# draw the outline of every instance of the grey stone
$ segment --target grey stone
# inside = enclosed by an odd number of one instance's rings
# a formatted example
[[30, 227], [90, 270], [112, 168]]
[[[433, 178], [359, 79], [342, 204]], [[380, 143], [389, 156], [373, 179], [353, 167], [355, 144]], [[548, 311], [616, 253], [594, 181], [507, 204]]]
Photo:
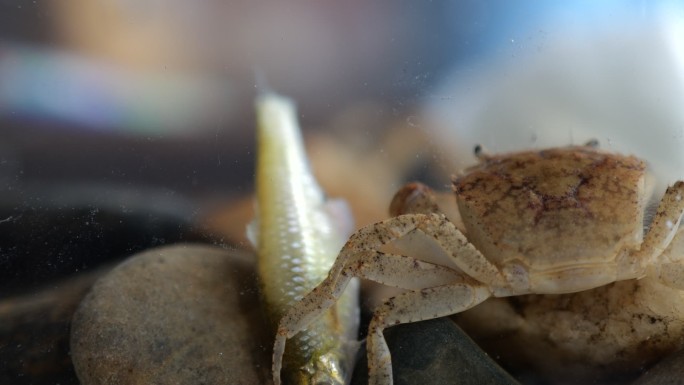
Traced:
[[271, 347], [259, 306], [253, 262], [237, 253], [210, 246], [178, 245], [153, 249], [132, 257], [117, 267], [95, 284], [74, 315], [71, 336], [71, 353], [76, 372], [82, 384], [265, 384], [270, 382], [270, 357]]
[[[391, 351], [395, 385], [412, 385], [416, 384], [431, 385], [471, 385], [490, 384], [513, 385], [518, 383], [472, 341], [454, 322], [447, 318], [432, 320], [394, 326], [385, 331], [385, 336]], [[357, 364], [352, 381], [352, 385], [364, 385], [368, 383], [366, 352], [365, 348], [360, 351], [361, 358]]]
[[649, 369], [636, 380], [632, 385], [677, 385], [684, 384], [684, 350], [680, 350], [666, 358]]

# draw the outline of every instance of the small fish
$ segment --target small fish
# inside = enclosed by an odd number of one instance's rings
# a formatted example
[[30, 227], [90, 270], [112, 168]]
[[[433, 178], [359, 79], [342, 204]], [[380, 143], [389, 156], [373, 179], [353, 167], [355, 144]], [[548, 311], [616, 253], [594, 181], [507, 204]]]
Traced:
[[[295, 103], [284, 97], [267, 92], [256, 99], [257, 123], [256, 215], [247, 230], [248, 237], [256, 249], [258, 257], [258, 271], [263, 300], [274, 335], [280, 319], [288, 308], [321, 282], [327, 275], [341, 248], [353, 229], [353, 220], [347, 204], [341, 200], [327, 200], [310, 170], [296, 116]], [[359, 316], [358, 281], [349, 285], [340, 301], [310, 327], [293, 338], [285, 350], [282, 374], [285, 385], [340, 385], [348, 383], [358, 345], [356, 341]]]

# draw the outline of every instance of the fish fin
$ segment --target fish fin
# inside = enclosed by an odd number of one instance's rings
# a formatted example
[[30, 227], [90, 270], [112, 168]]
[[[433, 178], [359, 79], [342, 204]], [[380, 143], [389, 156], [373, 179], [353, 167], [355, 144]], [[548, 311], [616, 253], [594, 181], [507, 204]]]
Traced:
[[346, 370], [345, 385], [349, 385], [351, 382], [356, 365], [360, 360], [360, 354], [361, 348], [365, 343], [365, 339], [364, 341], [354, 340], [346, 340], [344, 346], [348, 358]]
[[248, 239], [254, 248], [258, 248], [259, 234], [259, 208], [257, 203], [255, 201], [254, 206], [254, 218], [247, 224], [246, 229], [246, 235]]
[[355, 229], [355, 223], [349, 204], [344, 199], [338, 198], [326, 200], [324, 207], [325, 211], [330, 217], [338, 234], [345, 240], [352, 234]]

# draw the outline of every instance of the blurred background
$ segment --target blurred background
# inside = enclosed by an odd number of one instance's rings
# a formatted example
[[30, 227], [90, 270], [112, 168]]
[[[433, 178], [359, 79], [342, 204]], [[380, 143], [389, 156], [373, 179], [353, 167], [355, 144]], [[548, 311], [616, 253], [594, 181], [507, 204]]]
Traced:
[[[374, 140], [389, 122], [404, 121], [431, 136], [452, 157], [471, 162], [470, 149], [477, 142], [497, 151], [526, 147], [580, 143], [591, 137], [622, 150], [638, 152], [627, 136], [639, 137], [638, 143], [668, 154], [681, 144], [682, 116], [681, 110], [684, 51], [682, 9], [677, 2], [618, 1], [529, 4], [513, 4], [503, 1], [420, 2], [274, 2], [230, 1], [197, 3], [117, 0], [53, 2], [4, 0], [0, 4], [0, 176], [4, 189], [21, 190], [35, 182], [62, 184], [102, 184], [167, 189], [181, 194], [226, 194], [251, 190], [253, 151], [253, 98], [257, 90], [255, 74], [262, 74], [270, 87], [297, 100], [305, 131], [327, 129], [342, 113], [355, 110], [361, 120], [375, 120], [372, 129], [347, 126], [338, 129], [359, 135], [358, 142]], [[668, 169], [681, 169], [681, 159], [676, 159]], [[658, 138], [653, 132], [668, 131], [668, 138]]]
[[[429, 105], [430, 116], [444, 120], [443, 137], [469, 148], [477, 141], [501, 151], [532, 144], [549, 145], [547, 136], [560, 136], [559, 143], [580, 142], [592, 135], [612, 144], [628, 141], [619, 137], [637, 116], [644, 131], [682, 129], [680, 110], [683, 55], [682, 11], [676, 2], [610, 1], [595, 5], [590, 2], [546, 2], [542, 5], [514, 5], [502, 1], [422, 2], [298, 2], [290, 3], [235, 1], [193, 3], [119, 0], [54, 2], [3, 1], [0, 5], [0, 105], [2, 180], [8, 187], [19, 188], [32, 182], [97, 183], [160, 187], [191, 194], [249, 189], [253, 154], [253, 98], [256, 92], [255, 73], [263, 74], [270, 87], [298, 100], [304, 129], [313, 130], [327, 125], [341, 112], [372, 104], [379, 122], [405, 119], [413, 125], [425, 125], [425, 113], [419, 117], [415, 106]], [[675, 143], [650, 139], [649, 147]]]
[[[36, 1], [0, 0], [0, 299], [34, 293], [53, 282], [151, 246], [186, 240], [208, 241], [239, 248], [247, 247], [242, 233], [250, 215], [255, 149], [253, 99], [260, 90], [255, 79], [262, 76], [271, 88], [296, 100], [314, 169], [329, 194], [349, 199], [359, 226], [383, 217], [394, 190], [407, 180], [418, 179], [448, 191], [450, 174], [473, 162], [472, 148], [479, 143], [492, 152], [581, 143], [597, 138], [604, 148], [644, 156], [658, 178], [657, 190], [683, 176], [684, 110], [684, 9], [678, 1], [581, 1], [511, 2], [500, 0], [430, 1], [205, 1], [106, 0]], [[0, 354], [15, 355], [15, 351], [0, 341]]]

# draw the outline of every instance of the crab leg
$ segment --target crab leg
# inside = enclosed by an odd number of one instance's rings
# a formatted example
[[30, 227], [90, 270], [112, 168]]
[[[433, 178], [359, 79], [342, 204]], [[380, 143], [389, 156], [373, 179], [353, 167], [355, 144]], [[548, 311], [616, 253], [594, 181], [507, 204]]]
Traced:
[[652, 266], [649, 275], [654, 275], [665, 285], [682, 290], [684, 290], [684, 227], [680, 227], [665, 251]]
[[449, 246], [444, 249], [456, 256], [453, 261], [464, 273], [479, 281], [496, 286], [503, 286], [503, 278], [498, 269], [484, 258], [455, 226], [441, 214], [408, 214], [389, 219], [363, 228], [357, 231], [344, 246], [325, 280], [287, 311], [279, 323], [274, 349], [273, 364], [274, 380], [278, 383], [282, 357], [286, 339], [292, 337], [312, 322], [324, 311], [335, 303], [352, 277], [360, 277], [407, 289], [421, 288], [449, 283], [471, 281], [457, 271], [444, 267], [402, 256], [381, 253], [377, 251], [380, 247], [413, 231], [420, 231], [437, 239], [443, 238]]
[[389, 286], [405, 289], [412, 290], [458, 282], [468, 282], [473, 281], [457, 271], [446, 267], [414, 259], [407, 256], [388, 254], [371, 250], [367, 250], [350, 255], [341, 273], [335, 277], [331, 275], [287, 311], [281, 320], [278, 327], [279, 333], [285, 335], [289, 338], [302, 330], [328, 308], [337, 301], [351, 279], [357, 277], [374, 281]]
[[442, 212], [437, 204], [432, 190], [427, 186], [418, 182], [414, 182], [405, 185], [395, 194], [391, 202], [389, 211], [392, 216], [398, 216], [404, 214], [412, 214], [421, 213], [423, 214], [438, 213]]
[[[412, 231], [417, 230], [441, 240], [439, 244], [454, 257], [453, 261], [461, 271], [478, 281], [497, 286], [504, 286], [504, 279], [498, 269], [483, 257], [458, 229], [441, 214], [410, 214], [392, 218], [363, 228], [352, 235], [341, 251], [326, 279], [288, 311], [280, 322], [278, 334], [290, 337], [295, 334], [317, 317], [317, 311], [331, 306], [352, 277], [356, 276], [407, 289], [413, 289], [416, 282], [422, 287], [426, 287], [430, 280], [441, 282], [453, 282], [454, 275], [462, 276], [453, 270], [411, 258], [380, 253], [376, 251], [382, 246], [407, 234]], [[453, 280], [442, 281], [449, 278]]]
[[377, 308], [369, 326], [369, 332], [367, 340], [369, 371], [369, 385], [388, 385], [393, 383], [390, 352], [382, 331], [387, 327], [404, 323], [408, 323], [452, 315], [466, 310], [484, 301], [492, 295], [488, 287], [480, 283], [474, 282], [472, 283], [459, 283], [427, 288], [421, 290], [407, 292], [392, 298]]
[[416, 218], [424, 218], [421, 222], [416, 225], [416, 229], [433, 238], [451, 257], [452, 262], [462, 271], [467, 275], [478, 281], [494, 287], [502, 287], [507, 285], [504, 277], [499, 269], [485, 258], [450, 221], [443, 214], [433, 214], [427, 215], [416, 214], [412, 215], [406, 215], [407, 219]]
[[339, 257], [337, 263], [343, 265], [339, 274], [333, 274], [334, 268], [328, 277], [301, 300], [291, 307], [281, 320], [279, 324], [274, 347], [273, 364], [274, 382], [278, 384], [286, 340], [304, 329], [334, 304], [342, 294], [347, 285], [353, 277], [359, 277], [375, 281], [386, 285], [410, 290], [442, 285], [455, 282], [468, 282], [473, 281], [455, 270], [443, 266], [437, 265], [400, 255], [387, 254], [371, 250], [365, 250], [352, 254], [344, 254], [347, 258]]
[[[645, 275], [647, 270], [655, 270], [658, 275], [665, 265], [674, 260], [680, 260], [681, 256], [666, 252], [678, 233], [679, 226], [684, 212], [684, 182], [678, 181], [672, 186], [668, 187], [659, 205], [654, 218], [650, 225], [640, 249], [626, 258], [619, 267], [618, 280], [624, 279], [637, 278]], [[666, 255], [671, 255], [670, 261], [666, 260]]]
[[661, 254], [668, 246], [675, 234], [677, 230], [684, 212], [684, 182], [678, 181], [672, 186], [668, 187], [659, 205], [655, 216], [644, 239], [641, 249], [643, 252], [650, 253], [650, 260]]
[[668, 187], [659, 205], [656, 213], [646, 234], [640, 250], [638, 253], [646, 257], [648, 262], [652, 262], [654, 258], [660, 255], [667, 247], [671, 241], [678, 227], [684, 212], [684, 182], [679, 181], [672, 186]]

